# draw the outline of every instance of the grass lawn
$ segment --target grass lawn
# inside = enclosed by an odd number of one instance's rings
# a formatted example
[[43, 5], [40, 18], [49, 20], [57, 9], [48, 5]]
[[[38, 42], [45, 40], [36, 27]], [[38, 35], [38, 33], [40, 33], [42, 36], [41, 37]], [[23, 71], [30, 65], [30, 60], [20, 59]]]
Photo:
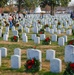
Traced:
[[[31, 32], [27, 34], [28, 38], [28, 43], [24, 43], [21, 38], [20, 38], [19, 42], [11, 42], [12, 31], [10, 29], [9, 35], [10, 35], [8, 40], [10, 41], [3, 41], [3, 39], [4, 38], [0, 37], [0, 47], [6, 47], [7, 49], [7, 57], [3, 58], [2, 59], [2, 64], [0, 68], [0, 75], [63, 75], [63, 73], [66, 67], [66, 63], [64, 62], [64, 58], [65, 46], [59, 46], [57, 42], [52, 42], [51, 45], [42, 45], [41, 43], [39, 44], [34, 44], [34, 41], [32, 40], [31, 39], [32, 30]], [[37, 74], [26, 73], [25, 70], [24, 65], [27, 59], [26, 55], [27, 57], [26, 53], [27, 55], [27, 49], [30, 48], [34, 47], [35, 45], [36, 47], [36, 48], [42, 51], [42, 70], [36, 73]], [[62, 60], [62, 72], [60, 73], [51, 73], [50, 70], [50, 61], [46, 61], [46, 50], [49, 50], [47, 49], [52, 49], [56, 51], [56, 58], [58, 58]], [[11, 55], [15, 54], [14, 53], [14, 49], [16, 48], [20, 48], [21, 50], [22, 55], [21, 58], [21, 68], [16, 70], [17, 69], [11, 69], [11, 63], [10, 65], [11, 61], [10, 63]], [[72, 36], [68, 36], [68, 40], [69, 40], [73, 38], [74, 38], [74, 36], [70, 35]], [[51, 34], [50, 34], [46, 32], [47, 33], [45, 33], [47, 37], [48, 35], [51, 39]], [[62, 36], [66, 33], [62, 33], [64, 34], [59, 35], [57, 36]], [[5, 31], [5, 27], [3, 32], [4, 34]], [[20, 35], [22, 35], [21, 32]], [[67, 45], [67, 43], [64, 44]]]

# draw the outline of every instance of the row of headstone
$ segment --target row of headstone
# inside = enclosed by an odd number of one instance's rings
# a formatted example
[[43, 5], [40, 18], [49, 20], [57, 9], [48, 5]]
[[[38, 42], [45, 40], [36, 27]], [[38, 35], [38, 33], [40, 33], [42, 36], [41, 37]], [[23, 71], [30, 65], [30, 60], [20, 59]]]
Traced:
[[15, 48], [14, 51], [14, 55], [11, 56], [11, 68], [16, 69], [22, 68], [21, 67], [21, 49], [19, 48]]
[[50, 61], [50, 71], [53, 72], [57, 73], [62, 71], [62, 62], [59, 58], [55, 58], [55, 50], [50, 49], [46, 51], [46, 60]]
[[[46, 53], [46, 59], [49, 60], [50, 60], [50, 71], [56, 73], [63, 71], [62, 70], [62, 61], [60, 59], [56, 58], [55, 57], [55, 51], [53, 50], [47, 50]], [[34, 49], [28, 49], [27, 52], [27, 58], [30, 59], [35, 58], [39, 60], [41, 64], [40, 65], [40, 71], [41, 69], [42, 64], [42, 60], [41, 57], [42, 59], [42, 54], [40, 50]]]
[[[62, 67], [62, 61], [60, 59], [56, 58], [55, 57], [55, 50], [50, 49], [46, 51], [46, 60], [49, 60], [50, 62], [50, 71], [53, 72], [61, 72], [62, 69], [61, 65]], [[11, 56], [11, 67], [14, 68], [20, 68], [21, 66], [21, 49], [19, 48], [15, 48], [14, 51], [14, 55]], [[39, 60], [41, 64], [40, 63], [40, 68], [41, 70], [42, 62], [42, 54], [40, 50], [36, 49], [28, 49], [27, 52], [27, 59], [30, 59], [35, 58]], [[74, 57], [74, 46], [72, 45], [69, 45], [65, 46], [65, 62], [70, 62], [74, 63], [74, 59], [73, 61]], [[7, 48], [3, 47], [1, 48], [0, 49], [0, 67], [1, 65], [1, 57], [6, 57], [7, 55]]]
[[74, 46], [72, 45], [68, 45], [66, 46], [65, 47], [65, 59], [64, 57], [65, 62], [70, 62], [74, 63]]

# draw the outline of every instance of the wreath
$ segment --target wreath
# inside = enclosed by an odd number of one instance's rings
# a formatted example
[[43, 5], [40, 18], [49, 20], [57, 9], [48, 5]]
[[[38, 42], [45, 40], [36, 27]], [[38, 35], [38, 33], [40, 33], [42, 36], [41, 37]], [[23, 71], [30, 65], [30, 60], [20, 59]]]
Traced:
[[68, 41], [68, 45], [74, 45], [74, 39]]
[[65, 70], [63, 75], [74, 75], [74, 63], [68, 63], [66, 70]]
[[49, 25], [47, 23], [45, 26], [44, 24], [44, 28], [49, 27]]
[[49, 45], [50, 41], [51, 41], [49, 37], [45, 38], [42, 42], [43, 45]]
[[25, 66], [24, 64], [26, 71], [26, 72], [35, 73], [39, 71], [40, 69], [40, 64], [39, 60], [38, 60], [35, 58], [27, 60]]
[[23, 31], [20, 29], [18, 29], [18, 32], [21, 33]]
[[44, 34], [44, 29], [40, 29], [39, 34]]
[[18, 36], [13, 36], [12, 38], [11, 36], [11, 41], [16, 42], [18, 41]]

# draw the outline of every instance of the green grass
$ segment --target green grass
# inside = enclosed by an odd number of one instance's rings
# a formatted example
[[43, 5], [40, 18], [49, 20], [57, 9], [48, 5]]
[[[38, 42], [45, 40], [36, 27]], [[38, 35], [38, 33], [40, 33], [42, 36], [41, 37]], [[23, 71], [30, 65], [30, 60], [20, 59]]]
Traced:
[[[9, 75], [13, 75], [11, 74], [16, 75], [24, 75], [21, 73], [25, 73], [25, 70], [24, 65], [27, 59], [26, 55], [27, 57], [26, 53], [28, 48], [34, 48], [32, 47], [36, 46], [36, 48], [42, 51], [42, 56], [43, 62], [41, 63], [45, 63], [46, 67], [42, 67], [42, 70], [36, 73], [36, 75], [63, 75], [64, 69], [65, 71], [66, 63], [64, 61], [64, 56], [65, 46], [58, 46], [58, 42], [52, 42], [51, 45], [42, 45], [42, 41], [40, 41], [40, 44], [35, 44], [33, 40], [31, 38], [31, 34], [33, 34], [32, 30], [31, 32], [27, 34], [28, 38], [28, 43], [23, 42], [22, 39], [23, 38], [20, 38], [20, 42], [11, 42], [12, 32], [10, 29], [9, 35], [10, 35], [8, 40], [10, 40], [6, 43], [7, 42], [3, 43], [4, 42], [2, 37], [0, 37], [0, 43], [1, 41], [3, 42], [1, 43], [0, 44], [0, 47], [6, 47], [7, 49], [7, 57], [3, 58], [2, 59], [2, 66], [0, 68], [0, 75], [5, 75], [7, 72], [7, 75], [10, 73], [12, 73]], [[47, 49], [51, 49], [55, 50], [56, 54], [56, 58], [57, 58], [61, 59], [64, 67], [63, 66], [63, 71], [60, 73], [54, 73], [50, 72], [50, 66], [48, 69], [48, 67], [50, 63], [49, 61], [46, 61], [46, 50], [49, 50]], [[10, 63], [11, 55], [15, 54], [14, 53], [14, 49], [16, 48], [20, 48], [22, 52], [22, 54], [21, 58], [22, 56], [21, 61], [22, 63], [20, 64], [22, 64], [20, 69], [12, 69]], [[51, 38], [51, 34], [47, 32], [45, 32], [46, 36]], [[68, 36], [68, 40], [72, 39], [73, 37], [74, 39], [74, 36], [72, 35], [70, 36]], [[5, 31], [5, 27], [3, 32], [4, 34]], [[58, 35], [59, 37], [64, 35], [62, 34], [63, 35]], [[31, 75], [29, 72], [27, 75]], [[19, 34], [22, 35], [22, 33]], [[67, 45], [67, 43], [64, 44]], [[52, 28], [51, 26], [50, 28]], [[25, 31], [24, 32], [25, 34]]]

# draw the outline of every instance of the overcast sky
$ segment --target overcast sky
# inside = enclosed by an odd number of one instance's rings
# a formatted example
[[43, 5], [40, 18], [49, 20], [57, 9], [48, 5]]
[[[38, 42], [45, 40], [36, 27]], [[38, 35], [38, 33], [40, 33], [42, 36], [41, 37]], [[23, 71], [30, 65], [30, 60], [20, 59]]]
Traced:
[[70, 0], [72, 1], [69, 3], [69, 6], [74, 6], [74, 0]]

